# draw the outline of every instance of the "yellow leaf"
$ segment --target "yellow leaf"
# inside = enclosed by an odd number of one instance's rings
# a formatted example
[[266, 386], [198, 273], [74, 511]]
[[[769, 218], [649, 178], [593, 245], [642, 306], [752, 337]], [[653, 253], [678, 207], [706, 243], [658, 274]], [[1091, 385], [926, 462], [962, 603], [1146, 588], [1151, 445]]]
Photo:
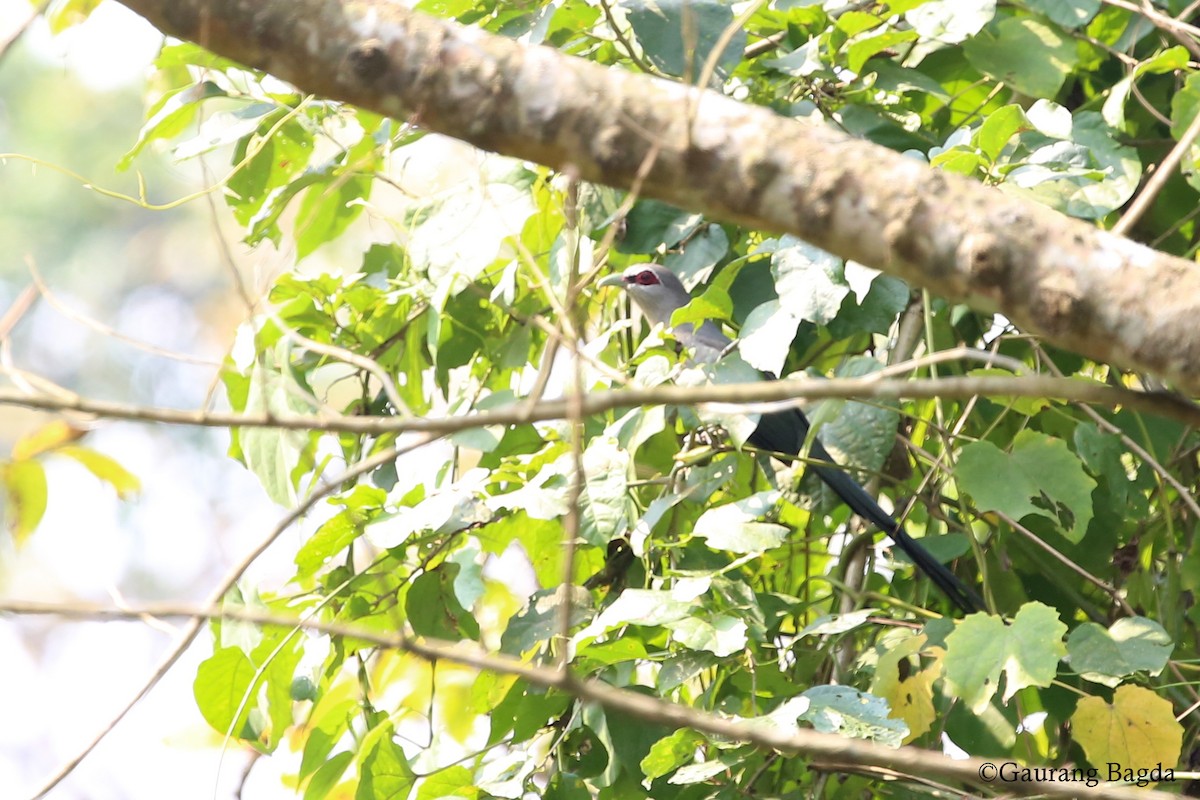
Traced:
[[62, 420], [55, 420], [22, 437], [14, 444], [11, 454], [14, 461], [21, 461], [29, 459], [77, 440], [87, 433], [86, 429], [75, 427]]
[[141, 485], [139, 479], [111, 458], [86, 448], [70, 446], [59, 448], [57, 454], [69, 457], [77, 461], [94, 475], [114, 488], [121, 499], [126, 499], [140, 491]]
[[925, 635], [916, 635], [903, 641], [880, 655], [871, 689], [872, 694], [887, 700], [890, 708], [890, 717], [904, 721], [910, 730], [905, 743], [911, 742], [931, 729], [936, 716], [933, 701], [932, 684], [942, 673], [941, 649], [936, 647], [937, 657], [933, 664], [917, 673], [901, 679], [899, 666], [900, 662], [920, 652], [926, 641]]
[[33, 460], [18, 460], [0, 466], [0, 482], [3, 486], [6, 503], [5, 516], [14, 542], [19, 546], [25, 541], [41, 521], [47, 507], [47, 483], [42, 464]]
[[1089, 697], [1080, 701], [1072, 718], [1072, 728], [1076, 739], [1083, 748], [1090, 763], [1099, 768], [1115, 764], [1123, 770], [1147, 770], [1162, 764], [1164, 769], [1173, 768], [1180, 758], [1183, 728], [1175, 719], [1171, 703], [1145, 688], [1125, 684], [1117, 689], [1111, 705], [1099, 697]]

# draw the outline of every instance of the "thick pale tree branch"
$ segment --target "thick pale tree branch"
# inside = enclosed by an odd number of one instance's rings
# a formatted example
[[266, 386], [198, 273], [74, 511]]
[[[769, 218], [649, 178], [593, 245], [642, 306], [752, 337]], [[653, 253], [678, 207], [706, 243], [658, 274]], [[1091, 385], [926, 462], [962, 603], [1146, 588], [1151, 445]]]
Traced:
[[162, 30], [289, 81], [306, 91], [418, 123], [485, 149], [570, 171], [584, 179], [628, 188], [644, 164], [651, 163], [642, 194], [756, 228], [793, 233], [829, 251], [890, 272], [945, 297], [1003, 313], [1025, 329], [1095, 359], [1156, 374], [1192, 391], [1200, 391], [1200, 273], [1191, 262], [1168, 256], [1048, 210], [822, 126], [805, 123], [707, 91], [596, 64], [415, 13], [386, 0], [122, 0]]
[[[0, 612], [25, 615], [53, 615], [86, 620], [142, 620], [150, 618], [215, 618], [302, 629], [373, 643], [380, 647], [402, 650], [432, 662], [444, 661], [498, 674], [515, 675], [536, 686], [555, 688], [581, 699], [650, 723], [689, 728], [721, 737], [787, 753], [827, 760], [848, 766], [886, 768], [901, 774], [922, 775], [979, 786], [989, 786], [991, 782], [980, 778], [995, 764], [981, 759], [953, 759], [912, 746], [893, 748], [871, 742], [809, 730], [787, 730], [705, 712], [613, 686], [598, 680], [582, 679], [555, 668], [537, 666], [512, 657], [485, 652], [472, 644], [396, 635], [384, 635], [370, 629], [274, 615], [249, 609], [160, 605], [131, 609], [72, 604], [53, 604], [0, 599]], [[1091, 787], [1079, 782], [1003, 781], [995, 787], [1010, 795], [1085, 798], [1112, 800], [1157, 800], [1176, 797], [1172, 794], [1114, 784], [1103, 784]]]

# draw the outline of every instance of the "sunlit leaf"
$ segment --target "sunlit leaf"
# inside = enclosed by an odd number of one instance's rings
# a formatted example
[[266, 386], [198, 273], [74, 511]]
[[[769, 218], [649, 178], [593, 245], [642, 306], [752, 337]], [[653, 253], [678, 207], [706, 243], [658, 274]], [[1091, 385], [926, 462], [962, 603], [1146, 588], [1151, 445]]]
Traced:
[[140, 480], [122, 466], [114, 459], [90, 449], [78, 447], [61, 447], [56, 452], [61, 455], [71, 458], [82, 465], [98, 478], [111, 486], [123, 500], [142, 490]]
[[999, 680], [1002, 672], [1006, 680], [1003, 697], [1006, 702], [1019, 690], [1027, 686], [1048, 686], [1055, 677], [1058, 661], [1067, 653], [1063, 639], [1066, 629], [1055, 610], [1040, 603], [1024, 604], [1009, 625], [996, 616], [978, 613], [965, 618], [946, 639], [947, 654], [944, 661], [947, 680], [976, 714], [982, 712], [999, 688]]
[[62, 420], [55, 420], [40, 427], [18, 439], [11, 449], [11, 456], [14, 461], [27, 460], [62, 447], [83, 437], [88, 431], [84, 428], [80, 428]]
[[15, 543], [19, 545], [25, 542], [40, 522], [47, 508], [48, 490], [44, 469], [37, 460], [22, 460], [0, 464], [0, 480], [3, 484], [5, 505], [5, 520]]
[[1088, 679], [1115, 688], [1125, 677], [1141, 671], [1153, 676], [1158, 675], [1166, 665], [1174, 646], [1164, 628], [1154, 621], [1143, 617], [1121, 618], [1107, 629], [1090, 622], [1084, 623], [1071, 632], [1067, 640], [1068, 659], [1071, 667]]
[[1094, 766], [1106, 768], [1113, 763], [1123, 770], [1145, 770], [1161, 765], [1170, 769], [1178, 762], [1181, 751], [1183, 728], [1177, 721], [1170, 701], [1143, 687], [1126, 685], [1116, 689], [1111, 705], [1100, 697], [1086, 697], [1080, 700], [1071, 718], [1072, 728], [1088, 759]]

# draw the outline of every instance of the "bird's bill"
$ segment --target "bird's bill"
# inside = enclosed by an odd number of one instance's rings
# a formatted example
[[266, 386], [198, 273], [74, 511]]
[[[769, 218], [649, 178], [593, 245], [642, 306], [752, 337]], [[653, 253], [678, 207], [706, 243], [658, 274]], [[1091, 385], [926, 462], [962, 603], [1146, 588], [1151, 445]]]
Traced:
[[616, 273], [617, 274], [612, 274], [600, 280], [597, 284], [598, 287], [613, 287], [611, 286], [622, 287], [624, 284], [624, 278], [622, 274]]

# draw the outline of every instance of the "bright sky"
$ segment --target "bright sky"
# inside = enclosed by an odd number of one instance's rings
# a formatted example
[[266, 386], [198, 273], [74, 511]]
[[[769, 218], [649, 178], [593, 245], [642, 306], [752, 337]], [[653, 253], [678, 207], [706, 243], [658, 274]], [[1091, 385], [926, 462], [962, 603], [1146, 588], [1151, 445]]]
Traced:
[[[71, 29], [56, 37], [52, 37], [46, 25], [39, 21], [26, 32], [24, 44], [49, 64], [60, 64], [73, 71], [83, 83], [93, 89], [107, 90], [142, 79], [162, 40], [162, 35], [140, 17], [117, 3], [108, 2], [100, 4], [84, 25]], [[0, 42], [7, 41], [29, 16], [30, 3], [26, 0], [0, 0]]]

